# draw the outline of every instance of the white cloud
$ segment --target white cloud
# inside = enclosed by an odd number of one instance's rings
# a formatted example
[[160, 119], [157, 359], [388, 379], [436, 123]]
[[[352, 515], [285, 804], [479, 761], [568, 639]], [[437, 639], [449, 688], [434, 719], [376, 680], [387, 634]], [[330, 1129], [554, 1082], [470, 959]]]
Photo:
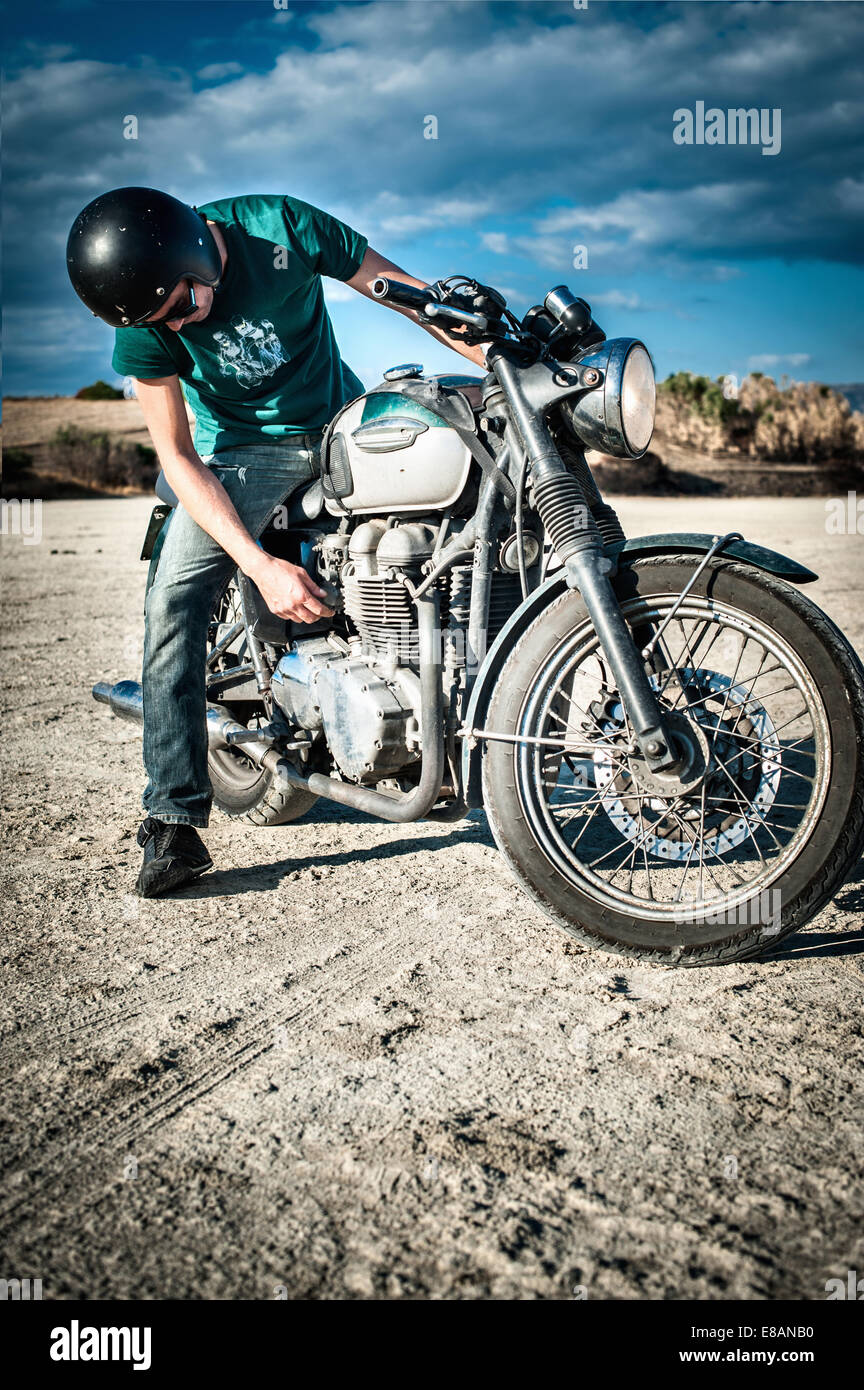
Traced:
[[469, 225], [489, 214], [492, 205], [489, 199], [451, 198], [420, 202], [416, 199], [398, 198], [391, 194], [369, 209], [371, 216], [384, 234], [401, 237], [414, 236], [422, 232], [453, 226]]
[[782, 366], [787, 366], [795, 368], [807, 365], [811, 360], [811, 355], [807, 353], [794, 353], [790, 354], [764, 354], [748, 357], [748, 369], [763, 371]]
[[746, 273], [738, 267], [719, 264], [707, 269], [705, 273], [705, 278], [717, 283], [725, 283], [743, 276]]
[[864, 179], [856, 179], [852, 177], [845, 177], [836, 186], [836, 191], [839, 200], [844, 207], [855, 213], [864, 212]]
[[[161, 65], [143, 47], [116, 48], [116, 61], [96, 61], [64, 47], [18, 47], [11, 55], [4, 107], [4, 178], [7, 203], [7, 298], [27, 306], [68, 292], [61, 246], [75, 213], [101, 190], [129, 183], [151, 184], [195, 203], [248, 191], [292, 192], [334, 212], [417, 273], [437, 274], [455, 267], [470, 273], [479, 258], [500, 257], [502, 279], [535, 285], [542, 267], [561, 281], [572, 278], [574, 243], [588, 246], [589, 271], [616, 287], [638, 272], [721, 283], [742, 273], [735, 262], [756, 257], [856, 262], [864, 188], [856, 66], [864, 17], [859, 6], [812, 6], [787, 6], [779, 31], [776, 6], [735, 5], [722, 41], [717, 34], [717, 5], [655, 6], [646, 25], [635, 6], [599, 6], [584, 17], [558, 5], [437, 2], [433, 4], [347, 3], [274, 12], [269, 5], [253, 5], [229, 42], [215, 37]], [[702, 98], [722, 107], [740, 105], [753, 87], [753, 104], [783, 107], [785, 158], [765, 162], [756, 150], [673, 147], [672, 110]], [[139, 116], [141, 139], [123, 140], [121, 122], [127, 112]], [[33, 341], [58, 342], [50, 326], [31, 322]], [[422, 138], [427, 114], [439, 117], [439, 140]], [[626, 311], [634, 300], [606, 303]]]
[[636, 311], [648, 308], [636, 292], [626, 292], [614, 289], [607, 292], [592, 294], [591, 299], [592, 306], [599, 305], [617, 309]]
[[484, 233], [481, 238], [481, 244], [487, 249], [498, 255], [509, 255], [511, 246], [511, 240], [506, 233], [496, 232]]
[[537, 223], [540, 235], [552, 235], [565, 230], [586, 240], [590, 248], [589, 232], [608, 231], [620, 233], [627, 244], [645, 247], [665, 245], [686, 239], [691, 246], [704, 239], [715, 240], [718, 215], [728, 217], [766, 191], [767, 185], [752, 181], [701, 184], [681, 189], [636, 190], [623, 193], [610, 201], [593, 206], [584, 205], [557, 209]]
[[199, 70], [197, 74], [198, 78], [204, 81], [217, 81], [225, 78], [242, 74], [244, 69], [241, 63], [234, 61], [219, 63], [213, 63]]
[[325, 278], [323, 282], [325, 299], [330, 304], [349, 302], [357, 298], [357, 292], [343, 282]]
[[[502, 17], [485, 5], [436, 0], [436, 4], [348, 4], [255, 16], [242, 31], [272, 45], [272, 64], [264, 72], [241, 67], [239, 48], [216, 51], [197, 77], [216, 84], [197, 91], [183, 68], [158, 67], [131, 51], [126, 62], [94, 63], [43, 49], [27, 71], [13, 74], [7, 93], [9, 129], [26, 122], [31, 152], [50, 150], [53, 169], [89, 169], [98, 185], [144, 180], [199, 201], [247, 188], [288, 189], [327, 206], [373, 235], [410, 240], [437, 230], [534, 212], [569, 195], [570, 206], [537, 219], [534, 238], [485, 232], [487, 250], [526, 257], [563, 273], [571, 266], [571, 243], [598, 237], [634, 258], [685, 247], [690, 252], [793, 253], [808, 237], [827, 257], [843, 231], [817, 198], [806, 201], [792, 167], [758, 178], [740, 157], [747, 151], [716, 149], [708, 178], [705, 152], [671, 147], [671, 112], [675, 104], [716, 89], [715, 101], [736, 97], [743, 71], [788, 84], [770, 103], [798, 94], [801, 70], [825, 75], [822, 85], [808, 88], [808, 108], [829, 125], [814, 136], [822, 149], [832, 129], [854, 138], [853, 104], [837, 96], [857, 31], [851, 15], [834, 13], [829, 27], [806, 6], [796, 7], [795, 24], [780, 35], [767, 7], [745, 6], [722, 46], [707, 6], [684, 6], [645, 29], [618, 18], [616, 6], [588, 22], [548, 23], [547, 7], [512, 5]], [[118, 132], [120, 107], [142, 119], [142, 141], [122, 142]], [[423, 119], [430, 113], [439, 117], [439, 140], [423, 140]], [[587, 120], [599, 119], [594, 140], [574, 139]], [[851, 213], [856, 192], [843, 181], [837, 195]], [[383, 186], [396, 196], [385, 217], [377, 191]], [[471, 51], [471, 80], [457, 56]], [[299, 32], [294, 43], [282, 26], [290, 21]]]

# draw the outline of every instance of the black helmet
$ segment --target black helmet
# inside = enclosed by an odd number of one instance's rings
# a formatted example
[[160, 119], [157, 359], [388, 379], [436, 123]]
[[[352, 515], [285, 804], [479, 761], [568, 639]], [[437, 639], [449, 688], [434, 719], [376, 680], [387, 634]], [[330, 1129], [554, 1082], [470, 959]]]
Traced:
[[180, 280], [188, 279], [214, 288], [221, 276], [221, 259], [218, 246], [202, 214], [166, 193], [147, 188], [129, 187], [106, 192], [86, 206], [74, 221], [67, 243], [67, 267], [74, 290], [89, 309], [113, 327], [139, 324], [157, 311]]

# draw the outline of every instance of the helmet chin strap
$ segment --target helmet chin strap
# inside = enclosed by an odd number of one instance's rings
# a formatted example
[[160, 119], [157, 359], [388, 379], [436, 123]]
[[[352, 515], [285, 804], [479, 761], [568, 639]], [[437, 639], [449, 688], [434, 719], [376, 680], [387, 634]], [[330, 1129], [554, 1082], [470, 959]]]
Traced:
[[[215, 286], [211, 287], [215, 293], [221, 288], [228, 257], [227, 247], [224, 238], [220, 230], [218, 237], [216, 233], [207, 221], [205, 214], [199, 214], [205, 222], [211, 235], [215, 241], [220, 258], [220, 274]], [[219, 223], [214, 223], [212, 227], [218, 227]]]

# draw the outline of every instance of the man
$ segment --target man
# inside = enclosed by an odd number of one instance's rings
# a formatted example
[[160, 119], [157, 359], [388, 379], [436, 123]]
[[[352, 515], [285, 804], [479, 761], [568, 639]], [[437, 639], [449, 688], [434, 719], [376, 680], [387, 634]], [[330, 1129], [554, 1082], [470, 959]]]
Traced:
[[[196, 209], [151, 188], [123, 188], [99, 196], [80, 213], [70, 231], [66, 261], [73, 287], [89, 309], [116, 329], [113, 368], [136, 381], [137, 396], [165, 478], [181, 503], [171, 518], [156, 577], [147, 597], [143, 684], [146, 817], [137, 835], [144, 854], [137, 891], [147, 898], [177, 888], [213, 865], [197, 829], [207, 826], [213, 796], [208, 775], [204, 661], [207, 623], [217, 596], [235, 566], [254, 582], [275, 615], [302, 623], [331, 615], [322, 591], [301, 567], [267, 555], [256, 542], [274, 508], [315, 473], [322, 429], [344, 403], [362, 393], [363, 385], [341, 358], [323, 298], [322, 274], [341, 280], [368, 298], [375, 278], [384, 274], [421, 288], [426, 285], [369, 247], [366, 238], [322, 210], [287, 195], [253, 195], [222, 199]], [[196, 418], [195, 440], [191, 436], [180, 381]], [[480, 348], [456, 348], [482, 367]], [[422, 325], [440, 341], [457, 346], [435, 327]]]

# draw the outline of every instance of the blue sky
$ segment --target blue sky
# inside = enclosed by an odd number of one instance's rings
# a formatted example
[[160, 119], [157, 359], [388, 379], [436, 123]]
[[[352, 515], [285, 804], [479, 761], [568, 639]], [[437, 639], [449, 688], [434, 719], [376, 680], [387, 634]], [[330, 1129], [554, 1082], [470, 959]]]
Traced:
[[[37, 8], [5, 7], [4, 390], [9, 394], [66, 393], [110, 372], [111, 332], [81, 307], [65, 277], [64, 247], [69, 226], [80, 208], [103, 190], [130, 183], [160, 187], [192, 203], [245, 192], [288, 192], [329, 209], [365, 233], [373, 245], [420, 277], [466, 272], [501, 288], [518, 312], [562, 281], [590, 300], [606, 333], [643, 337], [662, 376], [679, 369], [741, 375], [751, 368], [832, 382], [864, 381], [862, 218], [864, 214], [864, 7], [854, 3], [643, 3], [639, 0], [592, 0], [580, 11], [568, 0], [353, 0], [349, 3], [296, 3], [277, 11], [272, 0], [44, 0]], [[328, 296], [344, 357], [369, 385], [393, 362], [418, 359], [434, 370], [457, 366], [457, 358], [406, 322], [331, 282]], [[672, 112], [699, 102], [715, 108], [752, 107], [782, 110], [780, 154], [765, 157], [759, 146], [676, 145]], [[123, 139], [123, 117], [137, 116], [139, 139]], [[588, 247], [588, 269], [572, 268], [576, 245]], [[437, 117], [438, 139], [424, 139], [424, 117]]]

